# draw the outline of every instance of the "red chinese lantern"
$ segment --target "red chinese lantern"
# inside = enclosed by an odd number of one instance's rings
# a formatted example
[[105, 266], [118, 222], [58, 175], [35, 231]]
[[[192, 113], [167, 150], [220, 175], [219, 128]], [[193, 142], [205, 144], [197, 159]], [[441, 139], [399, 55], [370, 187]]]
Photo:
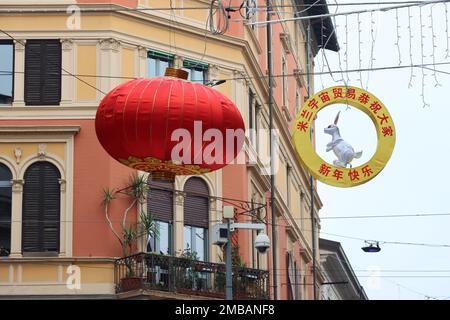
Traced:
[[[243, 145], [244, 122], [238, 108], [225, 96], [216, 90], [198, 83], [187, 81], [187, 71], [169, 68], [166, 72], [166, 76], [148, 79], [142, 78], [127, 82], [116, 87], [103, 98], [98, 109], [95, 122], [97, 136], [104, 149], [115, 159], [132, 168], [152, 173], [153, 178], [173, 179], [175, 175], [189, 175], [206, 173], [222, 168], [237, 156]], [[212, 162], [204, 157], [205, 151], [216, 160]], [[173, 159], [173, 152], [175, 147], [179, 158]], [[235, 134], [234, 138], [228, 139], [228, 135]], [[217, 141], [221, 135], [223, 141]]]

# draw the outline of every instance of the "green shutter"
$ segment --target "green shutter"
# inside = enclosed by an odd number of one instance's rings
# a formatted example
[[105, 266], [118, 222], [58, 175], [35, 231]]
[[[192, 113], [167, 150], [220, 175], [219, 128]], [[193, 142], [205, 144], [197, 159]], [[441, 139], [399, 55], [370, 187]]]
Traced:
[[205, 63], [193, 60], [185, 59], [183, 62], [183, 67], [192, 69], [201, 70], [205, 71], [208, 70], [209, 66], [207, 63]]
[[148, 53], [148, 58], [159, 59], [170, 61], [174, 60], [174, 55], [169, 53], [167, 53], [155, 50], [149, 50]]

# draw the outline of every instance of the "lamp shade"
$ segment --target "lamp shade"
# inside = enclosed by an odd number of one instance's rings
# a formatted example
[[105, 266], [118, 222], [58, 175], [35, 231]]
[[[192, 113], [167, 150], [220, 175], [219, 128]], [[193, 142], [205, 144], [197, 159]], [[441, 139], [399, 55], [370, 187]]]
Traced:
[[[236, 105], [227, 97], [213, 88], [175, 77], [140, 78], [121, 84], [108, 93], [101, 102], [97, 111], [95, 123], [97, 137], [104, 149], [115, 159], [132, 168], [152, 173], [154, 177], [172, 178], [176, 175], [185, 175], [200, 174], [220, 169], [235, 158], [243, 146], [244, 140], [237, 137], [244, 132], [244, 122]], [[234, 139], [227, 139], [227, 134], [236, 133]]]

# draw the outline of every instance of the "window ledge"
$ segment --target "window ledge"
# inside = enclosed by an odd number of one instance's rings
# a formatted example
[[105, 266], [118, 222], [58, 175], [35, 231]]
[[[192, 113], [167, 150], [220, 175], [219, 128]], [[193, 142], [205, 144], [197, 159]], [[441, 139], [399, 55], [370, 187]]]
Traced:
[[7, 134], [18, 134], [16, 133], [27, 134], [45, 133], [54, 134], [68, 134], [68, 133], [73, 135], [77, 134], [80, 130], [80, 126], [65, 126], [61, 125], [47, 126], [26, 125], [14, 126], [5, 125], [7, 126], [0, 126], [0, 133]]

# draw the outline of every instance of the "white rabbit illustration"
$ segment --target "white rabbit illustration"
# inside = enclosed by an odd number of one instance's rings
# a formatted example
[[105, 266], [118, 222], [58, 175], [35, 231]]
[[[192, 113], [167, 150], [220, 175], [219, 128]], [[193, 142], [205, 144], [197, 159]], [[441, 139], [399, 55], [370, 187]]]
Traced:
[[339, 129], [337, 125], [339, 119], [340, 111], [339, 111], [334, 121], [334, 123], [325, 128], [324, 131], [326, 134], [330, 134], [332, 136], [332, 140], [329, 144], [328, 142], [326, 150], [328, 152], [332, 149], [338, 160], [333, 160], [333, 164], [338, 167], [346, 168], [348, 164], [351, 167], [351, 161], [355, 158], [360, 158], [362, 155], [362, 151], [355, 152], [352, 146], [342, 139], [340, 135]]

